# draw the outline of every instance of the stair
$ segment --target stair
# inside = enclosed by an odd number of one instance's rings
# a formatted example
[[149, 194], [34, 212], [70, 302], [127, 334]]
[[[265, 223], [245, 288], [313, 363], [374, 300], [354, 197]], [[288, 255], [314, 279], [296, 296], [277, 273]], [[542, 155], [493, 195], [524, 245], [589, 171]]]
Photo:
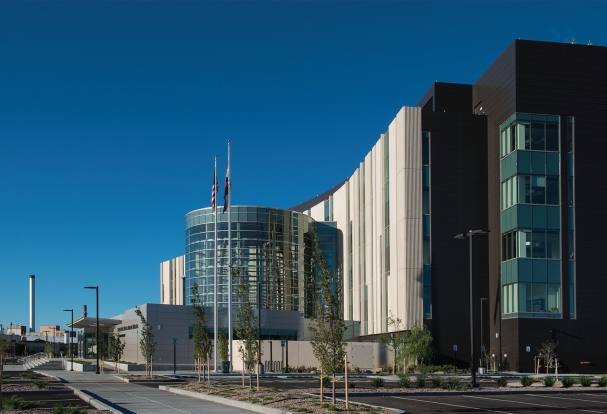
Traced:
[[63, 370], [63, 364], [61, 359], [53, 359], [41, 358], [34, 361], [27, 362], [23, 364], [24, 368], [30, 370], [30, 369], [51, 370]]

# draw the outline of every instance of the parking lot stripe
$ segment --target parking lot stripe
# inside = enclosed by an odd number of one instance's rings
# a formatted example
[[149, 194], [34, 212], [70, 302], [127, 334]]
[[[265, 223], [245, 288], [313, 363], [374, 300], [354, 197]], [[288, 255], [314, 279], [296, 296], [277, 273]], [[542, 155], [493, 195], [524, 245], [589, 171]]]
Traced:
[[[465, 396], [463, 397], [470, 398], [489, 400], [495, 401], [497, 400], [501, 401], [521, 404], [528, 405], [539, 406], [543, 407], [552, 408], [559, 410], [565, 409], [565, 408], [557, 406], [542, 404], [526, 402], [519, 401], [513, 400], [509, 400], [502, 398], [496, 399], [498, 398], [491, 398], [475, 396]], [[604, 413], [600, 411], [585, 410], [578, 408], [570, 408], [573, 410], [602, 414]], [[532, 394], [525, 394], [528, 395], [535, 396]], [[540, 397], [542, 398], [545, 396], [543, 395]]]
[[[551, 398], [555, 399], [572, 400], [585, 402], [589, 402], [603, 404], [607, 404], [607, 402], [605, 401], [590, 400], [586, 400], [575, 398], [558, 397], [552, 396], [542, 395], [542, 398]], [[534, 394], [526, 394], [531, 396]], [[587, 395], [589, 394], [585, 394], [583, 395]]]
[[490, 412], [506, 414], [514, 414], [508, 412], [492, 410], [488, 409], [475, 407], [465, 406], [453, 404], [444, 403], [432, 401], [413, 398], [407, 397], [403, 397], [395, 396], [391, 398], [394, 398], [428, 403], [448, 406], [460, 408], [470, 409], [474, 410]]

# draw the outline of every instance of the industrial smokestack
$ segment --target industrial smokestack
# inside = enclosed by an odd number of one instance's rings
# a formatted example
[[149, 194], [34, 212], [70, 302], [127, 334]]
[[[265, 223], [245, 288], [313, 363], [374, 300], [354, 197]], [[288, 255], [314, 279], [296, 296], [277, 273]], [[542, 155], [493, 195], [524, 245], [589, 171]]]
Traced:
[[35, 275], [30, 275], [30, 319], [29, 328], [30, 332], [35, 332]]
[[82, 315], [83, 317], [87, 317], [88, 313], [87, 312], [87, 305], [83, 305], [82, 308]]

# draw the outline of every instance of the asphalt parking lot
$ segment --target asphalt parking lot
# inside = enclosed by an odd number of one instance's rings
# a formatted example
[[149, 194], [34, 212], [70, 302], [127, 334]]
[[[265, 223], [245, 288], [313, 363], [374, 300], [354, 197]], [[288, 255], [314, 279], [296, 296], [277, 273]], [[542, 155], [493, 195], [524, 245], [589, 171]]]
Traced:
[[478, 395], [415, 396], [365, 397], [359, 398], [353, 397], [350, 401], [401, 409], [409, 413], [423, 414], [428, 413], [451, 413], [488, 412], [509, 414], [568, 412], [607, 413], [607, 394], [587, 394], [583, 393], [577, 394], [530, 394]]
[[[442, 395], [431, 395], [434, 390], [430, 387], [418, 389], [416, 394], [387, 395], [363, 397], [350, 393], [350, 401], [355, 402], [400, 409], [408, 413], [471, 413], [478, 412], [522, 414], [527, 413], [575, 412], [596, 413], [607, 413], [607, 389], [603, 392], [597, 389], [596, 393], [568, 391], [563, 393], [555, 392], [548, 394], [535, 391], [526, 392], [522, 389], [502, 394], [497, 388], [495, 380], [488, 377], [478, 379], [482, 392], [478, 393], [461, 395], [446, 393]], [[260, 380], [260, 386], [291, 389], [316, 388], [318, 379], [308, 378], [262, 378]], [[370, 378], [351, 378], [351, 382], [360, 387], [370, 387]], [[218, 381], [241, 385], [242, 377], [223, 377]], [[399, 384], [395, 381], [386, 380], [386, 388], [396, 388]], [[337, 389], [343, 392], [343, 381], [337, 383]], [[412, 381], [411, 391], [417, 389]], [[253, 377], [253, 386], [255, 386], [255, 377]], [[245, 383], [248, 385], [248, 376]]]

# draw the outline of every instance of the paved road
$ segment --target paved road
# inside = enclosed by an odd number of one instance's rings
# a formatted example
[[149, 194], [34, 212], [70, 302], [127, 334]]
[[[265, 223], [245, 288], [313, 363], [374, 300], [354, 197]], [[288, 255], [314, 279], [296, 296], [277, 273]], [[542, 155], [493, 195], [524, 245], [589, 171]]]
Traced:
[[64, 371], [38, 371], [48, 375], [55, 376], [69, 383], [69, 385], [95, 398], [120, 413], [156, 414], [163, 413], [176, 413], [195, 414], [202, 413], [225, 414], [234, 414], [248, 412], [244, 410], [198, 399], [182, 396], [159, 390], [157, 386], [153, 388], [124, 382], [112, 375]]
[[548, 395], [542, 394], [474, 395], [456, 396], [407, 396], [350, 398], [352, 401], [384, 406], [406, 410], [407, 414], [447, 413], [478, 412], [487, 412], [509, 414], [568, 412], [603, 413], [607, 413], [607, 394], [581, 394], [554, 394]]

